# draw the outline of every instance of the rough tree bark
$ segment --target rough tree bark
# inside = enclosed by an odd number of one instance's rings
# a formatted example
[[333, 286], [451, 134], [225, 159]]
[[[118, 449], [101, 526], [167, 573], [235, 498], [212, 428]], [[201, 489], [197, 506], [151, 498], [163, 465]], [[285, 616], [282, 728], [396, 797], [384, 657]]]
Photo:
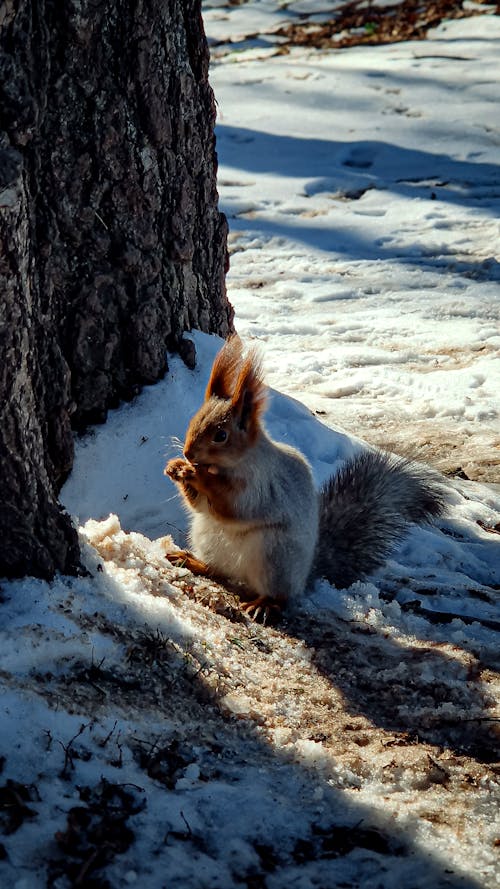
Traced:
[[105, 419], [108, 408], [135, 394], [142, 383], [155, 382], [166, 370], [165, 347], [183, 349], [182, 332], [193, 327], [226, 335], [232, 327], [232, 313], [225, 294], [226, 223], [217, 206], [213, 96], [208, 81], [208, 53], [198, 0], [0, 0], [0, 574], [52, 576], [55, 570], [77, 571], [78, 549], [75, 531], [57, 501], [57, 492], [73, 461], [72, 429]]

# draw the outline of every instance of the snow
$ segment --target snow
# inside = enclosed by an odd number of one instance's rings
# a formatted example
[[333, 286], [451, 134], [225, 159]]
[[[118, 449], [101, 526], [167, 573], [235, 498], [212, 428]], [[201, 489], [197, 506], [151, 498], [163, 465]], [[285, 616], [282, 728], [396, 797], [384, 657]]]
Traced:
[[[304, 0], [285, 7], [268, 0], [236, 6], [206, 4], [206, 26], [215, 49], [211, 78], [218, 101], [219, 191], [230, 224], [231, 264], [228, 285], [240, 335], [261, 347], [271, 391], [266, 424], [272, 436], [303, 450], [319, 484], [368, 441], [409, 446], [441, 468], [464, 468], [472, 480], [448, 480], [448, 514], [434, 526], [414, 528], [380, 573], [343, 591], [319, 581], [275, 630], [241, 618], [237, 602], [215, 584], [170, 566], [164, 554], [184, 542], [186, 518], [174, 486], [162, 474], [166, 461], [180, 452], [188, 421], [199, 405], [220, 340], [193, 331], [198, 360], [194, 372], [170, 355], [167, 377], [77, 441], [75, 466], [61, 499], [79, 524], [86, 577], [2, 582], [0, 800], [0, 886], [64, 888], [99, 877], [110, 886], [263, 887], [492, 887], [498, 885], [499, 787], [493, 734], [498, 723], [499, 542], [498, 423], [499, 362], [498, 271], [500, 180], [498, 173], [498, 98], [500, 18], [492, 15], [445, 23], [427, 41], [327, 52], [294, 49], [277, 55], [281, 40], [248, 36], [323, 7]], [[100, 828], [74, 827], [75, 807]], [[8, 782], [18, 782], [17, 797], [9, 797]]]
[[[427, 42], [323, 52], [293, 49], [287, 54], [256, 61], [254, 51], [222, 54], [213, 64], [212, 79], [219, 108], [220, 201], [230, 220], [232, 253], [228, 292], [236, 308], [239, 333], [257, 338], [265, 350], [270, 384], [297, 397], [314, 410], [323, 412], [328, 424], [351, 429], [377, 443], [392, 441], [400, 447], [417, 441], [423, 457], [431, 456], [443, 468], [454, 468], [448, 441], [454, 440], [455, 463], [480, 478], [495, 454], [488, 478], [498, 480], [499, 303], [498, 266], [500, 180], [498, 170], [498, 94], [495, 75], [500, 31], [498, 17], [484, 16], [443, 24]], [[232, 17], [243, 16], [252, 5], [232, 9]]]

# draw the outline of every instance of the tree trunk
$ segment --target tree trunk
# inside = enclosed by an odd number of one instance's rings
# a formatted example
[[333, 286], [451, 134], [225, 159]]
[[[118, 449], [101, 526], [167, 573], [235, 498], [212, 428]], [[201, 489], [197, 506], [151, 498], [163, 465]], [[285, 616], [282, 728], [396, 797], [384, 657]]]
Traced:
[[12, 576], [29, 573], [50, 578], [56, 570], [75, 571], [79, 562], [76, 533], [57, 502], [57, 492], [72, 464], [72, 429], [105, 419], [108, 408], [135, 394], [143, 383], [155, 382], [166, 371], [166, 346], [183, 349], [182, 332], [193, 327], [226, 335], [232, 327], [232, 312], [225, 293], [226, 220], [217, 209], [214, 100], [208, 81], [208, 54], [198, 0], [65, 0], [5, 0], [0, 6], [0, 269], [1, 417], [0, 426], [0, 573]]

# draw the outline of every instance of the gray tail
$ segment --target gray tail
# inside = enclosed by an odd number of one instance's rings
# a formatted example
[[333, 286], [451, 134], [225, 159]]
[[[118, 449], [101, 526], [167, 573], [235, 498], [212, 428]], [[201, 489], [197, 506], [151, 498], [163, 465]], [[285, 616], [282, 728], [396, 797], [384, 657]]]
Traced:
[[347, 586], [378, 568], [383, 564], [393, 548], [405, 535], [409, 523], [424, 523], [444, 513], [444, 488], [432, 471], [409, 460], [384, 452], [367, 451], [349, 460], [336, 475], [326, 482], [320, 493], [320, 531], [314, 569], [314, 576], [325, 577], [338, 588]]

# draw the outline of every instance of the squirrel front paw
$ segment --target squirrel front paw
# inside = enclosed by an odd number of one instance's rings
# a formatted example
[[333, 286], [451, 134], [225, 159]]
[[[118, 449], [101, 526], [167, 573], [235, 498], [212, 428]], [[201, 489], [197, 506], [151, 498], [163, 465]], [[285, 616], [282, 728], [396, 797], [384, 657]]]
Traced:
[[165, 467], [164, 474], [171, 478], [175, 482], [189, 481], [195, 476], [196, 472], [195, 468], [187, 461], [182, 458], [174, 458], [169, 461]]

